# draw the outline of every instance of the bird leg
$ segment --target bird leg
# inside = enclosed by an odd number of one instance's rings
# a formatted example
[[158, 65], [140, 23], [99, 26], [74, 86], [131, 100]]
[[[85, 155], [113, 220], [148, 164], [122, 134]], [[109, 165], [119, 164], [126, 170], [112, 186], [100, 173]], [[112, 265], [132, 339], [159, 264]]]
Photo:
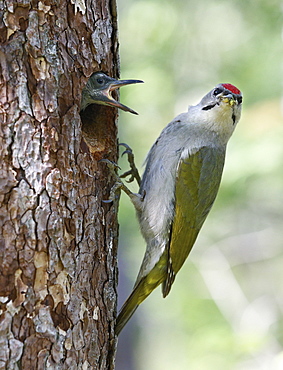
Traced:
[[120, 168], [117, 164], [107, 159], [103, 159], [99, 161], [101, 162], [105, 162], [107, 165], [111, 173], [115, 179], [116, 180], [114, 185], [111, 189], [110, 191], [110, 195], [108, 200], [104, 200], [103, 202], [108, 203], [115, 201], [117, 198], [116, 193], [121, 190], [125, 192], [129, 197], [134, 206], [137, 211], [140, 211], [142, 207], [142, 203], [144, 198], [144, 195], [134, 193], [126, 186], [118, 175], [117, 174], [115, 169]]
[[128, 161], [130, 166], [130, 170], [120, 175], [120, 178], [125, 178], [128, 176], [132, 176], [128, 179], [130, 180], [125, 180], [129, 183], [132, 182], [136, 179], [137, 182], [140, 187], [141, 182], [141, 178], [135, 164], [134, 159], [134, 155], [132, 150], [128, 145], [124, 143], [120, 143], [119, 145], [123, 146], [127, 149], [122, 153], [122, 157], [126, 153], [128, 157]]

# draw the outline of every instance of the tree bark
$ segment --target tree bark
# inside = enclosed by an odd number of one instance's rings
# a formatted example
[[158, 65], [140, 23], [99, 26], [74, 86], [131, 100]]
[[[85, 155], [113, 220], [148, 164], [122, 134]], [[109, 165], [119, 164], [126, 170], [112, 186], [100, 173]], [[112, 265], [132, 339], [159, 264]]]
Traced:
[[[114, 320], [116, 312], [116, 290], [117, 210], [113, 204], [108, 204], [101, 202], [108, 198], [110, 189], [113, 184], [105, 165], [98, 160], [104, 157], [117, 161], [117, 133], [116, 124], [117, 112], [112, 108], [91, 106], [81, 120], [79, 112], [81, 92], [88, 78], [94, 71], [101, 70], [114, 77], [118, 74], [118, 51], [115, 0], [70, 0], [66, 1], [38, 0], [0, 1], [0, 95], [0, 301], [0, 369], [113, 369], [116, 342], [114, 336]], [[96, 131], [95, 123], [103, 124], [103, 130]]]

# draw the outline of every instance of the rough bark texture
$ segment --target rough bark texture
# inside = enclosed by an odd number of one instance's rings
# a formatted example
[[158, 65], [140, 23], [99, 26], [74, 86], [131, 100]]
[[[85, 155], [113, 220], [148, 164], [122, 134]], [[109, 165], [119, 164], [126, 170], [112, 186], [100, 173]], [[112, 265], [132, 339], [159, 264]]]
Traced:
[[[117, 223], [115, 206], [103, 203], [108, 197], [112, 182], [105, 164], [97, 162], [102, 156], [117, 161], [116, 128], [116, 112], [113, 108], [91, 106], [82, 118], [82, 126], [79, 111], [81, 91], [88, 78], [94, 71], [101, 70], [117, 78], [118, 68], [116, 29], [116, 0], [71, 0], [65, 1], [43, 0], [25, 0], [17, 1], [5, 0], [0, 2], [0, 115], [0, 345], [0, 369], [108, 369], [113, 367], [115, 344], [113, 336], [113, 323], [116, 307], [116, 269]], [[103, 126], [103, 130], [94, 128], [97, 123]]]

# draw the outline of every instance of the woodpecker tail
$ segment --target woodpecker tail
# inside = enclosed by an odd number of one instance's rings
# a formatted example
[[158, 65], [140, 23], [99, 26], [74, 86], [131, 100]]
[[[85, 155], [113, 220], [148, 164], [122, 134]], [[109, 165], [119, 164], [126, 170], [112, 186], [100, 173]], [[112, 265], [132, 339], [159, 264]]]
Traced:
[[133, 291], [133, 292], [129, 297], [122, 307], [116, 320], [115, 333], [116, 336], [118, 336], [123, 328], [129, 320], [139, 306], [136, 302], [135, 295], [135, 291]]
[[116, 320], [115, 333], [116, 335], [120, 335], [119, 334], [125, 325], [134, 313], [137, 308], [150, 294], [157, 286], [161, 284], [165, 277], [163, 272], [161, 275], [159, 268], [155, 267], [149, 274], [141, 279], [135, 286], [131, 294], [122, 307], [120, 312]]
[[168, 253], [166, 252], [162, 254], [158, 262], [150, 271], [146, 276], [140, 277], [143, 270], [143, 263], [133, 290], [131, 294], [122, 307], [120, 312], [116, 320], [115, 333], [117, 335], [119, 334], [125, 325], [134, 313], [137, 308], [150, 294], [153, 290], [165, 280], [166, 276], [167, 257]]
[[145, 289], [145, 279], [144, 277], [137, 285], [126, 301], [123, 305], [116, 320], [115, 333], [118, 336], [121, 331], [138, 307], [141, 302], [150, 294], [152, 290], [147, 292], [146, 294]]

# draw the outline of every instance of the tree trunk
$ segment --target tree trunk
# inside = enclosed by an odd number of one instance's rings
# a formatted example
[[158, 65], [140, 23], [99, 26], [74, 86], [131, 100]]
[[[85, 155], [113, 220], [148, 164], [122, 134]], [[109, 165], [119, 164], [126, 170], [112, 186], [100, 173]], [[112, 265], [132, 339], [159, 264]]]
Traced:
[[[0, 3], [0, 69], [0, 113], [1, 117], [0, 134], [0, 357], [0, 369], [113, 369], [116, 342], [114, 336], [114, 322], [116, 307], [116, 276], [117, 222], [115, 205], [103, 203], [108, 197], [112, 183], [105, 163], [99, 163], [99, 159], [105, 157], [117, 161], [116, 117], [117, 113], [112, 107], [90, 106], [81, 120], [79, 112], [81, 92], [89, 76], [95, 71], [101, 70], [116, 78], [118, 73], [118, 53], [115, 0], [81, 0], [53, 1], [5, 0]], [[104, 128], [97, 131], [95, 125], [98, 121]]]

